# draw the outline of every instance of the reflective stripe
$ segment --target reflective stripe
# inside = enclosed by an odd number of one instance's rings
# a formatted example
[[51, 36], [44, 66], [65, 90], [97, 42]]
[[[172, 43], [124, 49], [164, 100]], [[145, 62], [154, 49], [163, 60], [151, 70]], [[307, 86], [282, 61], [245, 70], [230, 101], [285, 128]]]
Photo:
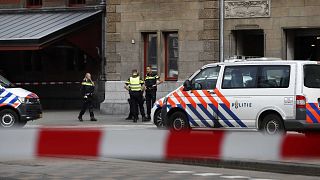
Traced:
[[151, 80], [160, 78], [156, 75], [157, 76], [146, 76], [145, 80]]
[[94, 83], [88, 82], [83, 82], [80, 84], [90, 86], [94, 86]]
[[135, 77], [130, 77], [129, 82], [129, 86], [131, 91], [140, 91], [142, 90], [142, 86], [140, 85], [144, 82], [142, 81], [141, 81], [139, 76]]

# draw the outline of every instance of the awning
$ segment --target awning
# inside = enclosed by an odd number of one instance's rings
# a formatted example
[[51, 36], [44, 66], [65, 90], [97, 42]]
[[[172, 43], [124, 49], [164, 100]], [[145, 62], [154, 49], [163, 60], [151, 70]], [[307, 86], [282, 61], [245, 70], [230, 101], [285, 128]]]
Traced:
[[101, 11], [70, 11], [66, 12], [48, 12], [26, 13], [4, 14], [0, 14], [0, 50], [32, 50], [41, 49], [47, 45], [62, 37], [83, 27], [99, 16], [100, 16]]

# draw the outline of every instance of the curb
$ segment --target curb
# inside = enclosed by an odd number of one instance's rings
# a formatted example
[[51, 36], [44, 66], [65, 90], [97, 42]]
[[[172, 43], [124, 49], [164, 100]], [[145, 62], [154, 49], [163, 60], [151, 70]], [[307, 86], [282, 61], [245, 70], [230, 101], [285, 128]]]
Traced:
[[258, 161], [236, 160], [185, 160], [179, 159], [181, 160], [159, 161], [155, 161], [153, 162], [171, 163], [176, 164], [193, 165], [210, 167], [219, 168], [225, 168], [234, 169], [249, 170], [267, 172], [277, 173], [290, 174], [302, 175], [313, 176], [320, 176], [320, 165], [307, 164], [303, 163], [281, 162], [272, 161], [268, 162]]

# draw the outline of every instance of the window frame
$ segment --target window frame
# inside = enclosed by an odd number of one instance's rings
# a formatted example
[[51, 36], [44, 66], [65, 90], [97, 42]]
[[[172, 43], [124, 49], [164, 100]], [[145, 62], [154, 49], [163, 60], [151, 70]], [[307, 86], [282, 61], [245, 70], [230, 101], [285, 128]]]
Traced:
[[[165, 58], [164, 56], [165, 60], [165, 80], [168, 81], [176, 81], [178, 80], [178, 76], [176, 77], [170, 77], [168, 74], [169, 66], [168, 68], [169, 63], [168, 52], [169, 54], [168, 45], [168, 38], [170, 34], [177, 34], [178, 38], [178, 42], [179, 40], [179, 35], [177, 31], [173, 31], [169, 32], [164, 32], [164, 48], [165, 48], [164, 50], [165, 54], [164, 52]], [[179, 51], [179, 42], [178, 44], [178, 53]], [[179, 56], [181, 55], [178, 55], [178, 59], [177, 61], [179, 60]], [[179, 71], [178, 69], [178, 73], [179, 75]], [[179, 68], [180, 67], [176, 68], [179, 69]]]
[[[143, 60], [144, 66], [143, 68], [144, 76], [146, 76], [146, 67], [149, 66], [148, 61], [148, 56], [149, 48], [148, 50], [149, 44], [149, 37], [152, 33], [152, 35], [156, 35], [157, 40], [158, 42], [158, 34], [155, 32], [144, 32], [146, 33], [142, 33], [143, 37], [143, 47], [144, 51], [143, 49], [144, 62]], [[158, 73], [159, 66], [158, 49], [158, 44], [156, 44], [156, 51], [157, 51], [156, 55], [157, 61], [156, 59], [157, 65], [157, 75]]]

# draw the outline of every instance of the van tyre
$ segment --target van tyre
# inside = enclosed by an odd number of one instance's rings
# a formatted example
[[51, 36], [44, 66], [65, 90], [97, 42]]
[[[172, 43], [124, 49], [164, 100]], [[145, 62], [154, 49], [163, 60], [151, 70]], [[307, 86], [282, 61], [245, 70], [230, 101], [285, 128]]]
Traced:
[[154, 115], [154, 124], [159, 128], [164, 128], [164, 123], [161, 116], [161, 110], [158, 110]]
[[[0, 113], [0, 127], [5, 128], [7, 128], [16, 126], [20, 125], [19, 120], [17, 113], [12, 110], [8, 109], [4, 109], [6, 110], [1, 110]], [[23, 126], [25, 124], [24, 122]]]
[[263, 119], [262, 124], [260, 130], [266, 134], [272, 135], [279, 134], [284, 134], [285, 132], [283, 123], [282, 118], [275, 114], [267, 114]]
[[187, 120], [187, 116], [182, 112], [178, 111], [174, 113], [173, 113], [170, 118], [170, 126], [172, 130], [177, 131], [181, 131], [190, 130], [189, 124]]

